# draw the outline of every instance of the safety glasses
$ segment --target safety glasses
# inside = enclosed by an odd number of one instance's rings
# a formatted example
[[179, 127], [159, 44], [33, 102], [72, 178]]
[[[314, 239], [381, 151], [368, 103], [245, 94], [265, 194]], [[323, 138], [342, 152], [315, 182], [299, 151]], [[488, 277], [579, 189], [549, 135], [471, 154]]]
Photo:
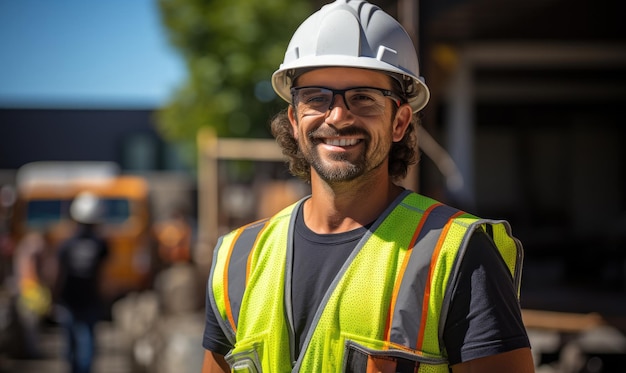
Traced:
[[379, 115], [384, 112], [385, 106], [385, 101], [388, 97], [399, 107], [403, 101], [400, 96], [389, 90], [372, 87], [356, 87], [345, 89], [334, 89], [316, 86], [292, 87], [291, 92], [293, 104], [297, 111], [305, 115], [321, 115], [332, 109], [337, 94], [342, 97], [347, 109], [355, 115], [362, 116], [370, 116]]

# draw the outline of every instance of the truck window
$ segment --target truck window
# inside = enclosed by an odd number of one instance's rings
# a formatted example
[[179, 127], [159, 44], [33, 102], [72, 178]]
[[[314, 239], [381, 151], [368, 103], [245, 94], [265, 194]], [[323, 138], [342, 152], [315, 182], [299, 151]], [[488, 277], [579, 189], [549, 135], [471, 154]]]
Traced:
[[117, 199], [110, 198], [104, 200], [105, 207], [105, 211], [104, 224], [117, 224], [124, 223], [129, 217], [131, 212], [130, 207], [130, 200], [121, 198]]
[[67, 214], [67, 209], [70, 201], [54, 199], [52, 200], [33, 200], [28, 202], [26, 213], [26, 224], [29, 228], [36, 229], [45, 227], [52, 223], [56, 223], [65, 218]]

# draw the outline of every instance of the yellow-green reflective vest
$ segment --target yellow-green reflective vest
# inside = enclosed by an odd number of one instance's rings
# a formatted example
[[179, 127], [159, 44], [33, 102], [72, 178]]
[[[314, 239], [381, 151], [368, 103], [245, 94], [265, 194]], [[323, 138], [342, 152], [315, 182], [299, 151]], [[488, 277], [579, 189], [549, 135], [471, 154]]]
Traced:
[[519, 296], [521, 277], [522, 245], [512, 236], [507, 222], [481, 219], [406, 190], [374, 223], [354, 249], [324, 297], [298, 356], [294, 340], [291, 301], [291, 271], [295, 214], [301, 201], [285, 209], [270, 219], [248, 225], [221, 237], [216, 247], [209, 282], [210, 305], [234, 349], [225, 357], [234, 372], [448, 372], [449, 368], [442, 336], [453, 283], [472, 232], [482, 228], [491, 235], [509, 269]]

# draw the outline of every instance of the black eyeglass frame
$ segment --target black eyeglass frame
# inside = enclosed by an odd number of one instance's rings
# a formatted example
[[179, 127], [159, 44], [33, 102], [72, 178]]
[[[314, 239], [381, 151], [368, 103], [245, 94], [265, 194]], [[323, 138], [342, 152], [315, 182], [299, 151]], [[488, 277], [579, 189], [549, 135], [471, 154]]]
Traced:
[[306, 89], [315, 88], [332, 92], [332, 98], [326, 111], [332, 110], [337, 94], [341, 96], [347, 109], [350, 110], [348, 102], [346, 99], [345, 94], [348, 91], [356, 90], [361, 89], [369, 89], [379, 91], [383, 96], [392, 100], [399, 107], [406, 102], [402, 97], [391, 90], [375, 87], [366, 86], [362, 86], [352, 87], [344, 89], [334, 89], [326, 87], [320, 86], [301, 86], [297, 87], [292, 87], [290, 91], [292, 98], [292, 103], [296, 108], [296, 99], [295, 99], [297, 91], [302, 89]]

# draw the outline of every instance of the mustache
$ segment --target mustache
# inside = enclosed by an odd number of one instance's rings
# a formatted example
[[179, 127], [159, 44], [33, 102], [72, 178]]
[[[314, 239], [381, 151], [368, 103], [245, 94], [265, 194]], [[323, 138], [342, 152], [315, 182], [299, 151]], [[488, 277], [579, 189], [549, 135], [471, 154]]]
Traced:
[[313, 140], [317, 138], [339, 137], [346, 136], [360, 136], [369, 139], [369, 134], [364, 129], [356, 127], [350, 127], [338, 129], [327, 126], [321, 126], [317, 128], [308, 132], [307, 135], [309, 139]]

